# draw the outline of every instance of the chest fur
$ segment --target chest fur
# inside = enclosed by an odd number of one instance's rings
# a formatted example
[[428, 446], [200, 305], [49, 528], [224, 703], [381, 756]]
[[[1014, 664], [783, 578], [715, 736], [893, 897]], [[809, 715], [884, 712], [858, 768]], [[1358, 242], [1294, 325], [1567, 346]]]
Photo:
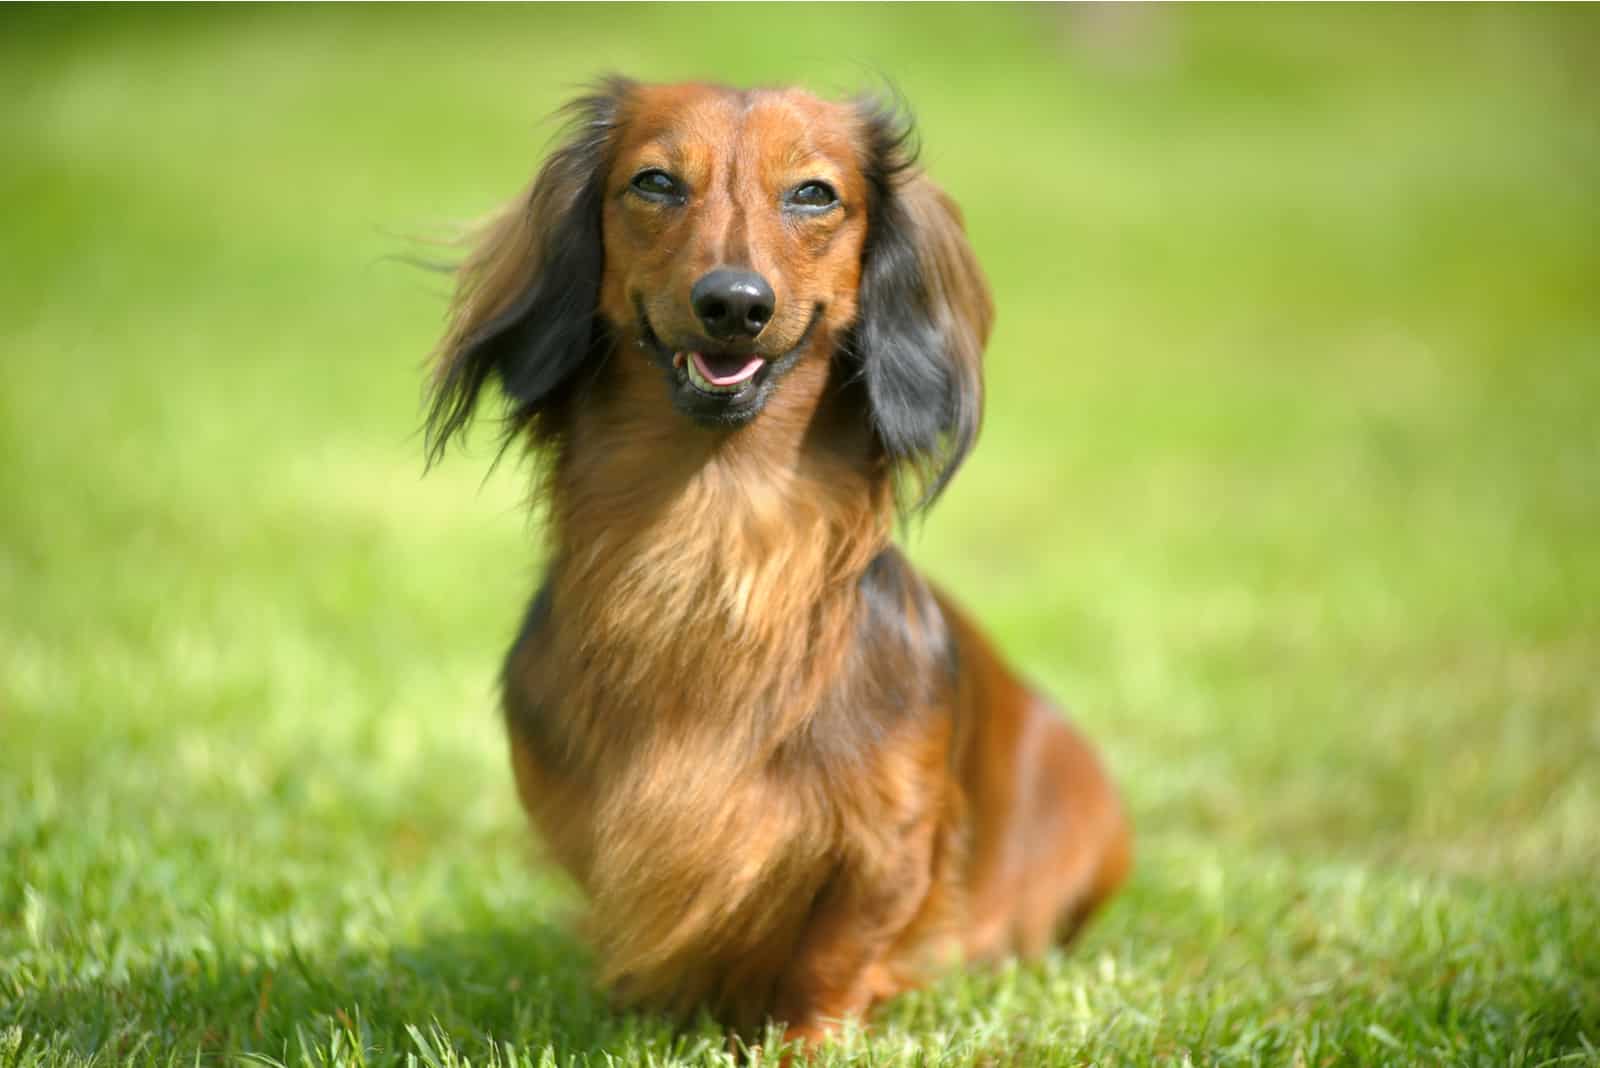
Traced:
[[736, 472], [710, 471], [658, 508], [633, 510], [648, 520], [628, 525], [568, 521], [559, 528], [550, 573], [506, 666], [506, 708], [514, 735], [526, 750], [518, 775], [526, 804], [557, 857], [576, 876], [590, 898], [594, 939], [605, 980], [658, 1000], [650, 976], [671, 976], [678, 996], [694, 985], [686, 979], [714, 946], [724, 959], [761, 959], [792, 937], [838, 849], [838, 798], [806, 764], [804, 740], [819, 710], [840, 704], [862, 604], [858, 579], [882, 539], [875, 525], [829, 510], [828, 494], [756, 494], [739, 485]]

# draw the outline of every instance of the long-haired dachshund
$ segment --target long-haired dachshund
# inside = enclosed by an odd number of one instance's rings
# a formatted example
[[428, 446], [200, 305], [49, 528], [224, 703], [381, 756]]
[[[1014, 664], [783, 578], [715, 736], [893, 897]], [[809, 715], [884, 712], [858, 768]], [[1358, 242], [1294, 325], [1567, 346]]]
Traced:
[[438, 353], [429, 425], [434, 456], [467, 421], [487, 380], [499, 380], [512, 433], [541, 457], [540, 497], [548, 506], [548, 571], [503, 666], [503, 704], [519, 796], [550, 850], [587, 893], [600, 978], [629, 1000], [682, 1012], [701, 1004], [741, 1034], [781, 1020], [791, 1038], [814, 1041], [945, 963], [1035, 953], [1070, 935], [1123, 881], [1131, 860], [1129, 829], [1113, 787], [1085, 741], [1003, 663], [972, 623], [890, 543], [895, 518], [931, 504], [972, 446], [979, 426], [982, 354], [993, 302], [954, 205], [913, 162], [908, 121], [873, 101], [829, 102], [797, 90], [741, 91], [702, 84], [647, 86], [616, 78], [570, 105], [571, 128], [524, 195], [488, 227], [460, 270], [451, 321]]

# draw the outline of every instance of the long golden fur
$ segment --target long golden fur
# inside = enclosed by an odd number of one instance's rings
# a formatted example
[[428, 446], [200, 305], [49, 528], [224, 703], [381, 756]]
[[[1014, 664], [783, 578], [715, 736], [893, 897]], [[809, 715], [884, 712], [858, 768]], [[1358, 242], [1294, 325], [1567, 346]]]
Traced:
[[520, 798], [550, 849], [587, 893], [601, 978], [629, 999], [682, 1012], [705, 1004], [739, 1032], [777, 1018], [793, 1037], [812, 1041], [947, 962], [1035, 952], [1072, 932], [1123, 880], [1131, 853], [1123, 810], [1092, 752], [1046, 701], [1018, 681], [953, 605], [916, 574], [890, 542], [894, 515], [932, 503], [977, 435], [981, 355], [992, 321], [992, 300], [954, 205], [912, 162], [907, 124], [872, 102], [828, 102], [795, 90], [740, 91], [705, 85], [644, 86], [615, 78], [572, 105], [573, 126], [525, 194], [486, 230], [461, 271], [450, 324], [438, 354], [431, 425], [436, 449], [466, 422], [486, 381], [500, 381], [512, 430], [542, 453], [549, 570], [504, 665], [504, 707]]

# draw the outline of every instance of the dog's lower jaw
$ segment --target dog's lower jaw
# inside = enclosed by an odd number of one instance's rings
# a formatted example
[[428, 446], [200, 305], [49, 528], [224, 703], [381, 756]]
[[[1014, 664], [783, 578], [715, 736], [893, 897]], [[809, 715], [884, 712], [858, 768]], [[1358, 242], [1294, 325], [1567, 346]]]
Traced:
[[641, 301], [635, 301], [636, 320], [623, 347], [639, 351], [660, 370], [674, 410], [706, 429], [737, 429], [755, 420], [781, 388], [788, 373], [806, 356], [827, 359], [825, 349], [828, 342], [825, 331], [826, 304], [815, 305], [797, 342], [782, 352], [759, 354], [760, 364], [731, 389], [708, 388], [695, 380], [702, 375], [695, 369], [692, 351], [669, 348], [655, 333]]

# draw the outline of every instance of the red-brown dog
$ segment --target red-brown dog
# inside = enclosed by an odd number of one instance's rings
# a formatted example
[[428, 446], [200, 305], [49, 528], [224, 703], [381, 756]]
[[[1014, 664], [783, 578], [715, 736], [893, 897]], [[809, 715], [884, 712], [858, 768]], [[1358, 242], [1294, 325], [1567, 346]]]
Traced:
[[440, 350], [430, 426], [435, 453], [467, 420], [487, 378], [499, 378], [513, 429], [545, 458], [549, 570], [504, 666], [504, 704], [519, 795], [550, 848], [588, 894], [601, 978], [632, 999], [678, 1011], [702, 1004], [747, 1035], [771, 1017], [811, 1041], [946, 962], [1037, 952], [1071, 933], [1121, 883], [1130, 864], [1129, 829], [1114, 791], [1089, 748], [890, 543], [894, 515], [932, 502], [973, 444], [980, 417], [980, 362], [993, 303], [953, 204], [911, 161], [906, 122], [872, 102], [832, 103], [795, 90], [746, 92], [706, 85], [646, 86], [615, 79], [571, 105], [572, 132], [462, 266], [451, 324]]

